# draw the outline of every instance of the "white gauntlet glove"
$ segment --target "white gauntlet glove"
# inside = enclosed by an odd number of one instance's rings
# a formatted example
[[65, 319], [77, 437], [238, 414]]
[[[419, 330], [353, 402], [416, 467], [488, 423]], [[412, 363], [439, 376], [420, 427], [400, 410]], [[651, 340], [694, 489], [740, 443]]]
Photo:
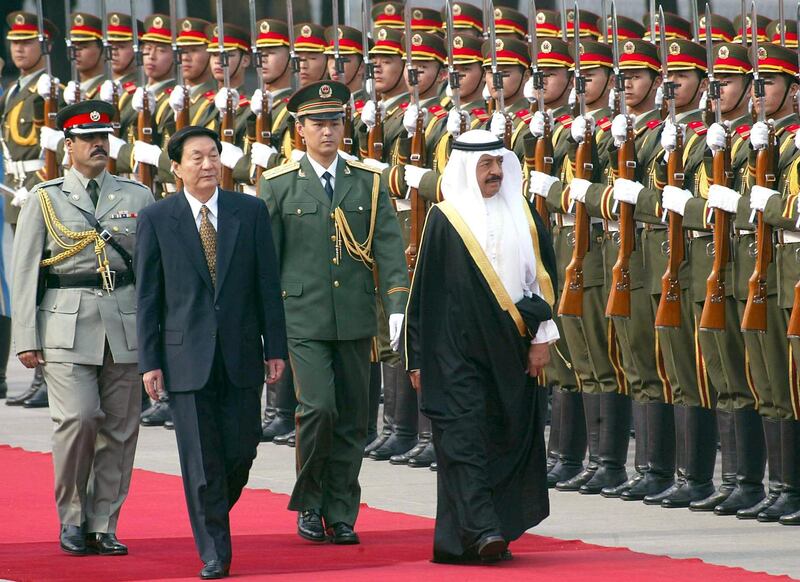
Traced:
[[[416, 124], [419, 111], [416, 105], [410, 103], [403, 114], [402, 123], [409, 137], [414, 136], [416, 129]], [[423, 107], [421, 111], [423, 116], [423, 127], [427, 126], [428, 116], [428, 109]]]
[[[616, 94], [616, 89], [612, 87], [610, 91], [609, 90], [608, 103], [608, 108], [613, 111], [614, 110]], [[624, 94], [622, 98], [624, 99]]]
[[79, 100], [83, 100], [84, 96], [83, 92], [80, 88], [78, 84], [73, 81], [69, 81], [66, 86], [64, 90], [64, 100], [67, 105], [75, 104], [76, 100], [76, 92], [78, 95]]
[[628, 119], [625, 115], [619, 114], [612, 120], [611, 131], [614, 141], [615, 147], [620, 147], [625, 142], [627, 135]]
[[718, 123], [714, 123], [710, 125], [706, 134], [706, 141], [707, 145], [714, 153], [723, 149], [724, 149], [726, 143], [727, 131], [726, 127], [722, 124]]
[[499, 139], [502, 140], [505, 134], [506, 120], [506, 116], [496, 110], [492, 115], [490, 122], [490, 126], [489, 131], [493, 134]]
[[756, 150], [766, 149], [769, 137], [769, 126], [764, 122], [757, 122], [752, 125], [750, 133], [750, 139], [752, 148]]
[[794, 138], [794, 142], [796, 149], [800, 149], [800, 131], [798, 131], [797, 133], [796, 131]]
[[400, 344], [400, 340], [403, 328], [404, 314], [400, 313], [396, 313], [389, 316], [389, 327], [390, 345], [393, 351], [398, 351]]
[[533, 196], [547, 197], [549, 191], [554, 183], [558, 182], [558, 178], [538, 171], [533, 171], [530, 178], [529, 193], [531, 195], [530, 200], [533, 201]]
[[674, 212], [683, 216], [686, 204], [693, 197], [691, 192], [685, 189], [667, 185], [664, 188], [662, 195], [662, 207], [666, 210]]
[[655, 100], [655, 108], [659, 109], [663, 106], [664, 97], [663, 86], [659, 85], [656, 91]]
[[36, 91], [38, 95], [44, 99], [49, 99], [50, 93], [51, 85], [56, 85], [56, 99], [58, 96], [58, 91], [59, 79], [55, 77], [52, 78], [44, 72], [38, 79], [36, 85]]
[[639, 194], [644, 187], [641, 183], [621, 178], [619, 178], [614, 181], [613, 194], [614, 201], [627, 203], [635, 205], [637, 202]]
[[412, 166], [414, 165], [404, 165], [404, 175], [407, 186], [414, 188], [419, 188], [420, 183], [423, 176], [432, 170], [427, 168]]
[[573, 108], [575, 104], [577, 99], [577, 95], [575, 90], [574, 87], [570, 90], [570, 92], [568, 96], [568, 104], [570, 108]]
[[588, 127], [590, 133], [594, 134], [595, 122], [593, 117], [588, 114], [584, 116], [578, 116], [573, 121], [570, 128], [572, 139], [579, 144], [584, 141], [584, 136]]
[[[263, 98], [264, 94], [261, 89], [256, 89], [254, 92], [250, 101], [250, 107], [252, 112], [256, 115], [260, 115], [262, 111]], [[272, 92], [266, 91], [266, 96], [269, 108], [271, 109], [273, 105], [274, 99]]]
[[239, 98], [238, 90], [232, 89], [227, 89], [223, 87], [216, 94], [214, 99], [215, 105], [220, 114], [226, 113], [227, 107], [228, 93], [230, 93], [234, 111], [238, 110]]
[[112, 134], [108, 134], [109, 144], [109, 155], [112, 159], [116, 160], [118, 158], [118, 154], [122, 146], [124, 146], [127, 142], [123, 140]]
[[570, 184], [570, 191], [569, 198], [571, 202], [577, 202], [584, 203], [587, 191], [591, 184], [591, 182], [585, 179], [573, 178]]
[[459, 110], [454, 108], [449, 111], [446, 124], [446, 131], [456, 139], [460, 134], [461, 122], [463, 118], [465, 122], [465, 126], [469, 131], [471, 119], [469, 113], [464, 110]]
[[268, 167], [269, 158], [273, 155], [277, 153], [276, 149], [270, 145], [257, 142], [251, 143], [251, 149], [250, 151], [252, 164], [265, 168]]
[[39, 142], [42, 149], [53, 151], [57, 151], [59, 145], [64, 138], [64, 132], [45, 126], [40, 127], [40, 135]]
[[779, 192], [771, 189], [756, 185], [751, 188], [750, 193], [750, 209], [758, 211], [762, 211], [764, 210], [769, 199], [775, 195], [779, 195]]
[[131, 99], [131, 104], [134, 110], [138, 112], [142, 111], [144, 107], [145, 94], [146, 96], [150, 112], [154, 112], [155, 106], [155, 98], [152, 91], [138, 86]]
[[145, 163], [153, 166], [157, 166], [161, 151], [159, 147], [155, 145], [146, 143], [142, 141], [136, 140], [133, 147], [133, 158], [136, 163]]
[[664, 123], [664, 125], [661, 136], [661, 145], [664, 150], [668, 152], [674, 151], [677, 145], [677, 139], [678, 131], [684, 131], [680, 124], [674, 124], [668, 118]]
[[716, 184], [710, 186], [708, 193], [708, 207], [722, 210], [728, 213], [735, 214], [737, 210], [739, 200], [741, 196], [735, 191], [729, 188]]
[[230, 169], [234, 168], [238, 162], [244, 155], [243, 150], [237, 146], [231, 143], [222, 141], [222, 151], [220, 155], [220, 161], [223, 166]]
[[705, 111], [707, 106], [708, 95], [707, 91], [703, 91], [699, 103], [699, 108], [701, 111]]
[[185, 106], [185, 96], [183, 86], [177, 84], [172, 91], [169, 96], [169, 105], [173, 112], [177, 115], [182, 112]]
[[[545, 127], [545, 115], [540, 111], [536, 111], [533, 115], [530, 121], [529, 126], [530, 132], [534, 137], [539, 138], [544, 135]], [[547, 117], [547, 123], [551, 132], [553, 129], [553, 120], [552, 111], [549, 111]]]
[[118, 96], [121, 95], [122, 89], [121, 85], [118, 81], [107, 79], [101, 84], [99, 91], [99, 96], [100, 100], [113, 104], [115, 91]]
[[25, 187], [21, 187], [15, 191], [15, 193], [10, 203], [14, 207], [21, 208], [29, 198], [30, 194], [29, 190]]
[[488, 84], [484, 84], [484, 86], [482, 90], [482, 97], [484, 101], [489, 101], [487, 100], [491, 99], [491, 94], [490, 89]]
[[534, 88], [533, 77], [529, 77], [525, 83], [523, 89], [523, 93], [525, 98], [531, 103], [537, 102], [536, 93]]
[[364, 104], [361, 113], [361, 120], [370, 130], [374, 128], [376, 123], [376, 111], [379, 106], [381, 113], [381, 118], [385, 118], [385, 104], [381, 101], [377, 102], [370, 100]]

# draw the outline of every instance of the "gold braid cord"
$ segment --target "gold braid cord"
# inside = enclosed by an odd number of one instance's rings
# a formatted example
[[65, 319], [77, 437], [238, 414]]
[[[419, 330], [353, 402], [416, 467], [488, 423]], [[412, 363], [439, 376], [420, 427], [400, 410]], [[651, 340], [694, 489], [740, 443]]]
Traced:
[[[48, 232], [53, 239], [64, 251], [54, 256], [41, 261], [40, 266], [45, 267], [60, 263], [69, 258], [74, 256], [93, 243], [98, 262], [98, 272], [102, 273], [109, 268], [109, 262], [106, 253], [106, 243], [94, 229], [83, 231], [73, 231], [67, 228], [58, 218], [55, 213], [49, 196], [44, 189], [40, 188], [37, 193], [46, 227]], [[73, 243], [63, 240], [70, 239], [77, 242]]]
[[336, 235], [336, 250], [337, 262], [341, 262], [341, 249], [343, 245], [350, 256], [355, 260], [362, 262], [367, 268], [372, 269], [374, 264], [371, 247], [373, 239], [377, 214], [380, 174], [373, 174], [373, 187], [371, 195], [372, 204], [369, 231], [366, 240], [362, 243], [356, 241], [345, 215], [341, 208], [337, 207], [334, 212]]

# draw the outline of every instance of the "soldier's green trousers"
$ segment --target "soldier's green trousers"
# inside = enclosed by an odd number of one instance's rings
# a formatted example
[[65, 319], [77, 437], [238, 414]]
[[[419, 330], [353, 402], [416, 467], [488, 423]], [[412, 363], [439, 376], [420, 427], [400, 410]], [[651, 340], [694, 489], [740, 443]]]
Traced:
[[327, 524], [343, 522], [353, 526], [357, 517], [360, 500], [360, 487], [358, 478], [362, 462], [368, 422], [368, 410], [369, 362], [371, 338], [343, 341], [330, 341], [289, 338], [288, 345], [298, 404], [296, 415], [296, 462], [297, 478], [288, 509], [299, 511], [314, 509], [320, 510]]

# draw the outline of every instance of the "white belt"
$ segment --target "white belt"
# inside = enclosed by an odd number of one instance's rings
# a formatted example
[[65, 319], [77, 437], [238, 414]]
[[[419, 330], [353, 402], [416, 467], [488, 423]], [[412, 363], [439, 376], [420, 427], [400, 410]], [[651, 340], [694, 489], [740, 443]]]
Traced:
[[396, 209], [398, 212], [403, 211], [411, 211], [411, 201], [403, 199], [396, 199], [395, 201], [396, 205]]
[[610, 220], [606, 222], [606, 230], [609, 232], [619, 232], [620, 229], [619, 222], [617, 221]]
[[786, 244], [796, 243], [800, 243], [800, 232], [788, 231], [784, 230], [782, 235], [783, 243]]
[[5, 169], [19, 179], [24, 178], [27, 174], [43, 169], [45, 164], [43, 159], [37, 159], [20, 161], [16, 161], [5, 159]]
[[693, 239], [700, 238], [709, 237], [713, 235], [713, 233], [704, 231], [690, 230], [689, 233], [689, 238]]
[[[561, 226], [574, 226], [575, 222], [575, 218], [573, 214], [563, 214], [562, 217]], [[597, 224], [602, 224], [602, 219], [595, 218], [591, 218], [590, 222], [592, 225]]]

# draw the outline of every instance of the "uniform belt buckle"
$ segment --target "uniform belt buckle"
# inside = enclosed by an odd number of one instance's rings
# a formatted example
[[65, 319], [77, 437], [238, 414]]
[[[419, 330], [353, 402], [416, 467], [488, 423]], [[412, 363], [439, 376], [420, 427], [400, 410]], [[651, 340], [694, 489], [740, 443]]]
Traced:
[[112, 234], [108, 231], [105, 228], [103, 231], [99, 233], [100, 238], [104, 241], [106, 242], [112, 238]]
[[111, 270], [107, 267], [100, 269], [101, 278], [103, 287], [103, 289], [109, 294], [114, 291], [115, 287], [116, 272], [115, 270]]

